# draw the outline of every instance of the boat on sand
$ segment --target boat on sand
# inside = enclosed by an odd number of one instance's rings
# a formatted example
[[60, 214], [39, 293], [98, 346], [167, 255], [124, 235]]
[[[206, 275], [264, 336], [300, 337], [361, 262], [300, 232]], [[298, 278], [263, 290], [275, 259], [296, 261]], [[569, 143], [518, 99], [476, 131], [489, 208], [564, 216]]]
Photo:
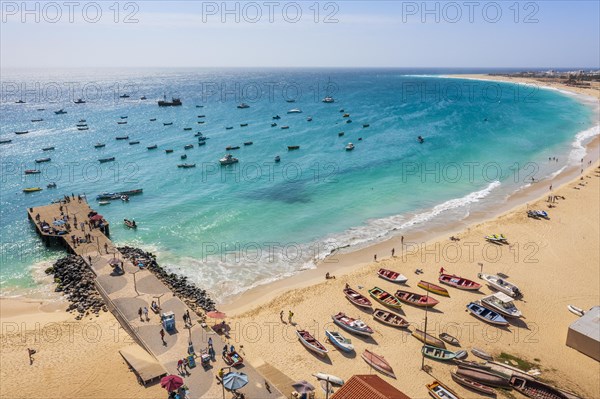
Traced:
[[345, 337], [340, 333], [335, 331], [325, 330], [325, 333], [330, 343], [343, 351], [348, 353], [354, 351], [354, 347], [351, 340]]
[[440, 348], [434, 346], [424, 345], [422, 348], [422, 355], [437, 360], [444, 361], [448, 361], [452, 360], [456, 357], [455, 353], [449, 350]]
[[427, 384], [426, 386], [431, 396], [436, 399], [460, 399], [460, 397], [453, 391], [449, 388], [438, 381], [434, 380], [431, 384]]
[[510, 383], [513, 388], [522, 394], [528, 397], [538, 399], [567, 399], [567, 396], [557, 389], [544, 383], [531, 379], [527, 379], [515, 376], [510, 379]]
[[361, 356], [365, 362], [371, 366], [375, 369], [383, 374], [396, 379], [393, 369], [383, 356], [374, 353], [366, 349]]
[[435, 284], [421, 280], [417, 285], [421, 288], [427, 291], [440, 295], [449, 297], [449, 295], [448, 291], [444, 288]]
[[314, 338], [308, 331], [304, 330], [297, 330], [296, 332], [299, 339], [302, 344], [308, 349], [316, 353], [320, 356], [325, 356], [328, 352], [324, 345]]
[[397, 272], [390, 270], [382, 268], [378, 270], [378, 276], [386, 280], [394, 283], [403, 284], [407, 282], [409, 280], [405, 276]]
[[440, 339], [449, 344], [455, 346], [460, 346], [459, 340], [449, 334], [445, 333], [440, 333], [438, 336]]
[[343, 291], [347, 299], [355, 305], [362, 308], [371, 308], [372, 304], [369, 299], [361, 294], [350, 287], [346, 286]]
[[369, 336], [375, 332], [367, 325], [361, 320], [352, 318], [345, 315], [342, 311], [337, 314], [332, 316], [334, 323], [339, 326], [348, 331], [358, 335]]
[[491, 388], [462, 376], [456, 374], [456, 369], [451, 372], [452, 379], [457, 383], [465, 387], [483, 394], [491, 396], [495, 396], [495, 391]]
[[499, 313], [482, 306], [475, 302], [471, 302], [466, 306], [468, 311], [474, 316], [488, 323], [500, 326], [508, 326], [508, 321], [503, 317]]
[[439, 278], [439, 282], [453, 287], [459, 289], [472, 291], [476, 291], [481, 288], [481, 284], [478, 283], [471, 280], [454, 275], [444, 274], [440, 274]]
[[370, 296], [376, 301], [385, 306], [389, 307], [393, 309], [400, 309], [401, 305], [400, 301], [391, 294], [378, 287], [373, 287], [369, 292]]
[[381, 309], [375, 309], [373, 313], [373, 318], [378, 321], [391, 327], [404, 328], [409, 327], [410, 323], [398, 315], [390, 311], [385, 310]]
[[427, 345], [429, 345], [444, 349], [446, 348], [445, 343], [441, 340], [429, 334], [428, 334], [421, 330], [417, 329], [416, 329], [412, 332], [412, 336], [419, 340]]
[[395, 297], [401, 301], [408, 304], [419, 307], [433, 307], [440, 302], [434, 298], [429, 296], [416, 293], [409, 292], [407, 291], [399, 290], [395, 292]]

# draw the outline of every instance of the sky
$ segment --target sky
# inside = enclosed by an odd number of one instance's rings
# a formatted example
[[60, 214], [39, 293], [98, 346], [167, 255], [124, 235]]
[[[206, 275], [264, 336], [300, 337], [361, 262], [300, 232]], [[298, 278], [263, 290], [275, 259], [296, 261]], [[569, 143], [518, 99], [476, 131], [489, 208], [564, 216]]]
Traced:
[[543, 68], [579, 67], [596, 68], [600, 67], [600, 6], [598, 1], [455, 1], [432, 2], [412, 1], [264, 1], [251, 2], [133, 1], [128, 2], [76, 1], [41, 2], [1, 1], [0, 68], [121, 67], [460, 67], [501, 68], [506, 67]]

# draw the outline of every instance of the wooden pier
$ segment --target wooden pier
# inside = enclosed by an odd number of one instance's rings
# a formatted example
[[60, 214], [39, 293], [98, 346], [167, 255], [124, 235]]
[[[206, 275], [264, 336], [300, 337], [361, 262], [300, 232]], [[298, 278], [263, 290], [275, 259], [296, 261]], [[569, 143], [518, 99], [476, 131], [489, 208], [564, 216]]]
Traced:
[[[196, 353], [208, 347], [208, 339], [212, 338], [215, 350], [218, 354], [226, 342], [210, 328], [200, 324], [198, 316], [151, 272], [132, 263], [124, 258], [109, 238], [109, 223], [99, 216], [89, 219], [95, 213], [84, 198], [73, 197], [69, 202], [63, 201], [44, 206], [28, 208], [28, 217], [36, 227], [38, 233], [48, 246], [55, 242], [64, 246], [68, 252], [82, 257], [96, 276], [95, 285], [107, 304], [108, 308], [134, 340], [151, 355], [171, 374], [177, 374], [177, 362], [186, 356], [191, 343]], [[191, 376], [184, 377], [185, 383], [190, 389], [190, 398], [213, 397], [221, 397], [221, 387], [217, 385], [216, 377], [220, 369], [228, 366], [217, 354], [217, 360], [211, 363], [211, 368], [204, 370], [201, 363], [191, 370]], [[249, 376], [250, 383], [242, 389], [247, 398], [271, 399], [285, 397], [270, 381], [271, 389], [267, 390], [263, 383], [267, 381], [256, 369], [246, 364], [242, 371]], [[150, 321], [142, 321], [138, 315], [138, 309], [146, 307], [150, 310], [152, 301], [158, 302], [163, 312], [174, 311], [177, 325], [175, 330], [166, 333], [164, 345], [159, 334], [162, 327], [159, 315], [149, 311]], [[115, 274], [111, 263], [115, 262], [114, 258], [123, 263], [124, 274]], [[184, 327], [182, 315], [189, 310], [192, 321], [191, 327]], [[47, 227], [43, 228], [44, 221]], [[232, 396], [229, 392], [226, 397]]]

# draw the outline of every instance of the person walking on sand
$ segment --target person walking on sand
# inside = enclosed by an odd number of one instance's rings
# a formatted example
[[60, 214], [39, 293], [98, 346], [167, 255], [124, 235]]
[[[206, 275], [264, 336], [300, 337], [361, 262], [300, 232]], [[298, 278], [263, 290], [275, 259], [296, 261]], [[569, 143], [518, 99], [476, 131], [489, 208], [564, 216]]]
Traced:
[[442, 266], [439, 271], [440, 276], [442, 274], [444, 274], [445, 270]]
[[391, 252], [391, 256], [394, 257], [395, 255], [395, 248], [392, 248]]
[[108, 244], [106, 243], [105, 242], [104, 247], [106, 254], [108, 254]]
[[163, 330], [162, 327], [159, 333], [160, 334], [163, 345], [167, 346], [166, 345], [166, 342], [164, 338], [165, 336], [164, 328]]
[[138, 314], [141, 322], [142, 320], [143, 322], [142, 313], [143, 315], [143, 310], [141, 306], [138, 310]]
[[374, 262], [377, 262], [377, 254], [374, 254]]
[[288, 321], [291, 325], [292, 322], [292, 319], [294, 315], [294, 313], [290, 310], [289, 309], [288, 317]]
[[283, 323], [284, 322], [283, 318], [284, 314], [284, 312], [285, 311], [281, 310], [279, 316], [280, 314], [280, 319]]
[[27, 348], [30, 364], [31, 365], [32, 365], [34, 360], [33, 357], [33, 356], [36, 352], [36, 350], [35, 349]]
[[181, 359], [179, 359], [177, 365], [177, 369], [179, 373], [183, 374], [183, 360]]
[[147, 321], [151, 320], [149, 319], [148, 308], [145, 306], [143, 309], [143, 313], [146, 320]]
[[404, 242], [404, 237], [402, 234], [401, 239], [401, 243], [403, 246]]

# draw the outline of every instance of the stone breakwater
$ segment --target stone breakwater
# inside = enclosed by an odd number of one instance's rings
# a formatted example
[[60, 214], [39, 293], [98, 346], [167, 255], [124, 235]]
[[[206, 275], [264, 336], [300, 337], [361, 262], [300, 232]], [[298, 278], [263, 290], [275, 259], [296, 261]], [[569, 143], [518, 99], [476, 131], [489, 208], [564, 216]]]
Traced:
[[155, 255], [137, 248], [126, 246], [117, 248], [125, 258], [129, 259], [135, 264], [141, 262], [178, 297], [190, 307], [195, 312], [200, 316], [206, 311], [215, 310], [215, 304], [206, 291], [197, 287], [193, 284], [187, 281], [187, 277], [178, 275], [167, 271], [157, 263]]
[[108, 310], [102, 298], [96, 289], [94, 282], [95, 276], [83, 259], [79, 256], [75, 255], [70, 255], [56, 261], [52, 266], [45, 270], [46, 274], [53, 274], [56, 285], [55, 292], [62, 292], [70, 303], [66, 311], [78, 312], [76, 319], [78, 320], [92, 313], [98, 314], [102, 310], [106, 312]]

